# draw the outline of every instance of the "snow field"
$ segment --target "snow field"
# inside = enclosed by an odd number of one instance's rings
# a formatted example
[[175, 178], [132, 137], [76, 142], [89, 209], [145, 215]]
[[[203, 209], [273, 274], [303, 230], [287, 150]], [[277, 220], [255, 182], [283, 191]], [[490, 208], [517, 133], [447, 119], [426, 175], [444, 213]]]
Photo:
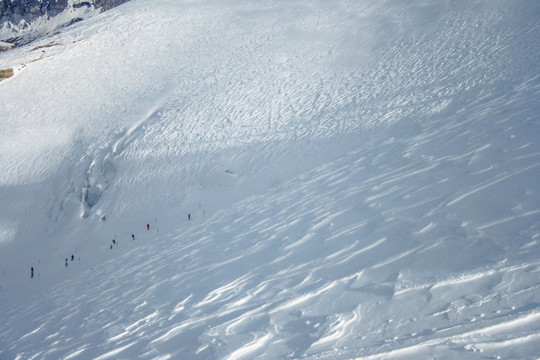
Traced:
[[[20, 48], [1, 55], [0, 67], [21, 63], [15, 77], [0, 83], [0, 96], [11, 99], [0, 117], [4, 131], [0, 132], [2, 203], [0, 235], [2, 273], [0, 299], [0, 358], [43, 359], [211, 359], [494, 358], [536, 358], [538, 351], [539, 194], [540, 154], [538, 147], [538, 5], [532, 1], [477, 1], [457, 6], [436, 1], [412, 4], [399, 1], [351, 3], [347, 2], [187, 2], [163, 1], [151, 6], [142, 1], [133, 1], [40, 42], [51, 46]], [[77, 259], [64, 269], [62, 260], [73, 252]], [[27, 273], [32, 264], [40, 277], [29, 280]], [[30, 103], [24, 99], [27, 92], [36, 94]], [[113, 237], [118, 245], [108, 249]]]

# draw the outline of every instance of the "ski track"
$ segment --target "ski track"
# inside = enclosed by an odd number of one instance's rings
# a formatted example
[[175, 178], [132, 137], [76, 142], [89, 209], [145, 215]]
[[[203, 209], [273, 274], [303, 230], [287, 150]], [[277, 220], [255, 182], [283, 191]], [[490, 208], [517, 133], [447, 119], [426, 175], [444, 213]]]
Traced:
[[[412, 19], [387, 15], [417, 13], [393, 0], [373, 13], [367, 5], [337, 3], [337, 9], [314, 13], [310, 5], [248, 3], [244, 8], [162, 1], [149, 13], [142, 2], [127, 3], [132, 21], [124, 21], [119, 8], [58, 36], [62, 46], [52, 46], [38, 56], [32, 51], [18, 50], [1, 57], [0, 65], [16, 59], [25, 63], [15, 79], [35, 76], [43, 63], [80, 62], [88, 51], [110, 63], [102, 74], [94, 63], [86, 73], [67, 68], [63, 85], [87, 97], [65, 99], [62, 95], [56, 107], [67, 110], [55, 124], [59, 127], [71, 119], [91, 135], [78, 137], [81, 149], [63, 159], [56, 152], [39, 172], [32, 165], [48, 143], [36, 141], [32, 152], [23, 149], [4, 161], [1, 193], [8, 200], [10, 186], [23, 176], [30, 195], [38, 194], [39, 181], [59, 168], [66, 172], [57, 183], [57, 195], [38, 197], [56, 205], [43, 216], [58, 222], [91, 221], [91, 226], [77, 231], [66, 225], [62, 239], [84, 259], [60, 270], [44, 260], [39, 279], [11, 278], [3, 274], [0, 296], [0, 358], [43, 359], [226, 359], [287, 358], [320, 359], [381, 359], [424, 358], [438, 353], [447, 358], [534, 358], [538, 353], [540, 305], [539, 208], [540, 151], [537, 138], [540, 83], [537, 73], [512, 74], [538, 53], [520, 46], [536, 47], [538, 27], [512, 32], [519, 15], [492, 10], [482, 16], [427, 4], [421, 11], [442, 10], [434, 32], [415, 31], [400, 42], [385, 42], [378, 51], [379, 59], [363, 58], [361, 66], [348, 64], [375, 46], [367, 41], [364, 49], [350, 49], [349, 38], [340, 38], [342, 49], [330, 46], [338, 34], [353, 27], [359, 34], [380, 25], [361, 14], [378, 14], [389, 39]], [[0, 150], [5, 155], [24, 125], [23, 117], [55, 118], [54, 110], [38, 100], [19, 113], [9, 106], [2, 117], [10, 131]], [[179, 221], [179, 209], [155, 218], [150, 232], [142, 229], [149, 215], [141, 215], [141, 203], [151, 215], [180, 204], [194, 215], [192, 221]], [[136, 76], [120, 82], [131, 64], [124, 56], [140, 57], [133, 71], [157, 79], [151, 86]], [[0, 225], [0, 234], [13, 239], [15, 219], [23, 213], [17, 208]], [[90, 71], [104, 87], [99, 95], [89, 90], [84, 78]], [[135, 36], [143, 51], [122, 46], [143, 27], [145, 32]], [[66, 149], [62, 132], [47, 134], [54, 145]], [[46, 72], [42, 83], [51, 83], [51, 92], [67, 95]], [[112, 127], [101, 132], [102, 118], [122, 118]], [[156, 181], [160, 189], [153, 200], [145, 190]], [[507, 50], [523, 55], [508, 66]], [[113, 103], [116, 92], [126, 92], [124, 104]], [[238, 23], [246, 12], [254, 17], [245, 26]], [[178, 37], [156, 36], [166, 29]], [[87, 242], [72, 240], [86, 231]], [[112, 232], [118, 243], [108, 248]], [[342, 18], [345, 4], [351, 17]], [[134, 242], [128, 236], [138, 226]], [[308, 41], [310, 34], [326, 34]], [[366, 19], [366, 28], [354, 24]], [[160, 76], [162, 68], [174, 69]]]

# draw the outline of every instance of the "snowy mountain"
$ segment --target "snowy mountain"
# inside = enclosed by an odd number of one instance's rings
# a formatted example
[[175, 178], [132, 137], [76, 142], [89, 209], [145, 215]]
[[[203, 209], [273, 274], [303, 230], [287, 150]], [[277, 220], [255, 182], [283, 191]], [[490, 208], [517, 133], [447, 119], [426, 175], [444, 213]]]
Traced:
[[0, 344], [0, 359], [486, 359], [536, 359], [540, 351], [540, 190], [540, 115], [540, 3], [532, 0], [417, 1], [214, 1], [132, 1], [28, 45], [0, 53], [0, 69], [13, 69], [13, 76], [0, 82]]
[[38, 38], [54, 32], [61, 28], [95, 15], [100, 12], [110, 9], [127, 1], [128, 0], [90, 0], [86, 1], [66, 0], [0, 0], [0, 40], [8, 41], [20, 45], [26, 44]]

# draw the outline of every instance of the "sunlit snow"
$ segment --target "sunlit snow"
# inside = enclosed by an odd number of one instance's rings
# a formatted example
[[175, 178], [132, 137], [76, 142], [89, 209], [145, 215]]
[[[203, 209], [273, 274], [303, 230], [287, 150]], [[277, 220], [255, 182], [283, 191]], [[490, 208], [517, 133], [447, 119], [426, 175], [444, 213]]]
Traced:
[[14, 68], [14, 76], [0, 82], [0, 359], [31, 359], [536, 359], [540, 353], [540, 2], [532, 0], [416, 1], [301, 1], [219, 1], [134, 0], [25, 46], [0, 53], [0, 69]]

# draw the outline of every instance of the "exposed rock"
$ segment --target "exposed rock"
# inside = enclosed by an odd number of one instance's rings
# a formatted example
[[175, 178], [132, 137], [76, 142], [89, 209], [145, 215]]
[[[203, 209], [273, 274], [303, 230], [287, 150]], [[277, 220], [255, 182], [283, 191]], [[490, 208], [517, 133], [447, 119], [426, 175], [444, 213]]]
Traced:
[[[8, 22], [17, 23], [23, 20], [30, 22], [41, 16], [47, 16], [52, 17], [62, 12], [68, 8], [69, 4], [68, 0], [0, 0], [0, 23]], [[72, 4], [73, 8], [88, 7], [99, 9], [107, 10], [119, 5], [128, 1], [129, 0], [90, 0], [86, 1], [80, 1]]]
[[[6, 41], [14, 43], [18, 46], [26, 44], [55, 30], [46, 25], [50, 22], [56, 28], [68, 26], [74, 23], [99, 12], [107, 10], [124, 3], [130, 0], [80, 0], [76, 1], [66, 0], [0, 0], [0, 41]], [[61, 21], [49, 21], [51, 17], [62, 16]]]
[[6, 51], [15, 47], [15, 45], [10, 43], [0, 41], [0, 51]]
[[0, 81], [4, 80], [5, 79], [9, 78], [13, 76], [14, 72], [12, 68], [8, 68], [10, 69], [0, 69]]

